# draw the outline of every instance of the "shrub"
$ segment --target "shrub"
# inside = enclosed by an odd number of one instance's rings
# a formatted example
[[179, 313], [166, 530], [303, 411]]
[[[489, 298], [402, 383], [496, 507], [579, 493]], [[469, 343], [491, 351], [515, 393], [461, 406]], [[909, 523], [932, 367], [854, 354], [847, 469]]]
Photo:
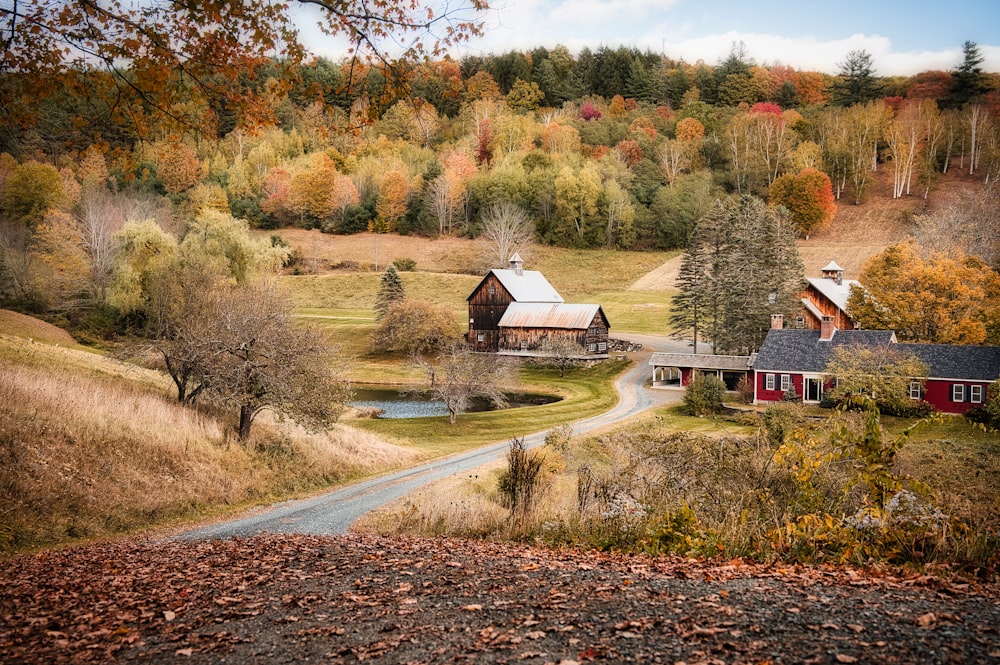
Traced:
[[716, 375], [698, 375], [689, 384], [684, 396], [685, 413], [698, 416], [716, 414], [722, 411], [725, 391], [725, 385]]
[[392, 264], [398, 271], [409, 272], [416, 270], [416, 260], [408, 257], [402, 257], [394, 260]]
[[544, 462], [544, 455], [538, 451], [529, 451], [525, 446], [523, 438], [515, 438], [510, 441], [510, 447], [507, 458], [507, 467], [501, 474], [498, 480], [498, 489], [502, 498], [504, 505], [510, 508], [512, 514], [519, 511], [523, 513], [530, 508], [540, 486], [541, 472]]

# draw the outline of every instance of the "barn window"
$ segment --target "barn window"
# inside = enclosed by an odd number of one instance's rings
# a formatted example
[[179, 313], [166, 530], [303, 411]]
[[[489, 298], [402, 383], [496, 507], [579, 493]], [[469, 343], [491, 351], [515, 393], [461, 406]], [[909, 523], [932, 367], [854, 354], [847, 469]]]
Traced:
[[792, 386], [791, 376], [787, 374], [781, 374], [781, 390], [786, 393]]
[[527, 340], [523, 340], [520, 342], [520, 346], [521, 350], [527, 350], [529, 345], [529, 344]]
[[489, 295], [492, 296], [496, 295], [496, 291], [495, 286], [491, 285], [489, 288]]
[[918, 400], [922, 399], [923, 395], [922, 384], [918, 381], [914, 381], [909, 383], [909, 396], [911, 399]]
[[954, 384], [952, 387], [952, 402], [961, 402], [965, 401], [965, 386], [962, 384]]
[[592, 353], [593, 352], [595, 352], [596, 348], [596, 344], [594, 343], [589, 343], [588, 346], [588, 351]]
[[477, 341], [479, 342], [483, 342], [484, 340], [484, 333], [478, 333], [477, 336]]
[[606, 352], [607, 350], [607, 344], [603, 342], [599, 342], [601, 343], [598, 343], [598, 351], [602, 352]]
[[973, 403], [983, 403], [983, 386], [979, 385], [971, 385], [969, 388], [969, 401]]
[[765, 374], [765, 390], [775, 390], [775, 374], [771, 373]]

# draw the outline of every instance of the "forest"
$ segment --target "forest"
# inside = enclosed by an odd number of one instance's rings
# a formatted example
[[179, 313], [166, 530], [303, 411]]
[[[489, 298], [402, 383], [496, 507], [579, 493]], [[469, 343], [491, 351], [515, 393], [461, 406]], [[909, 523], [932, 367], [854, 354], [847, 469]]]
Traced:
[[918, 213], [943, 175], [959, 171], [982, 184], [983, 203], [955, 211], [946, 224], [955, 236], [967, 237], [961, 249], [996, 267], [996, 219], [974, 238], [963, 232], [996, 196], [992, 184], [1000, 175], [1000, 75], [983, 71], [978, 46], [967, 41], [953, 70], [881, 78], [869, 52], [847, 53], [837, 76], [757, 63], [741, 42], [716, 65], [680, 61], [626, 47], [585, 49], [576, 55], [561, 46], [458, 59], [438, 54], [398, 59], [346, 57], [341, 61], [287, 57], [236, 59], [239, 68], [158, 65], [152, 57], [117, 66], [116, 53], [96, 52], [105, 64], [54, 69], [44, 63], [6, 63], [0, 74], [5, 114], [0, 133], [0, 299], [34, 311], [74, 309], [113, 302], [116, 247], [126, 223], [152, 220], [180, 242], [189, 229], [219, 218], [261, 230], [293, 226], [339, 234], [363, 232], [475, 237], [512, 224], [542, 243], [578, 248], [684, 249], [715, 201], [731, 195], [758, 197], [782, 214], [802, 238], [832, 222], [838, 203], [865, 205], [879, 169], [892, 172], [892, 198], [911, 198]]

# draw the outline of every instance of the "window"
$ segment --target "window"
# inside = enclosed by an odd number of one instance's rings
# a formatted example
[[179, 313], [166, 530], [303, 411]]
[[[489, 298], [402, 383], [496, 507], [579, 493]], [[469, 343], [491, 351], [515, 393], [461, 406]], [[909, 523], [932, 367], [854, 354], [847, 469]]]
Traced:
[[496, 290], [495, 286], [491, 285], [489, 288], [489, 295], [492, 296], [496, 295]]
[[479, 342], [483, 342], [484, 340], [484, 333], [478, 333], [477, 336], [477, 341]]
[[596, 344], [594, 343], [589, 343], [588, 346], [588, 351], [592, 353], [593, 352], [595, 352], [596, 348]]
[[909, 383], [909, 396], [911, 399], [918, 400], [922, 399], [923, 394], [921, 383], [918, 381], [914, 381]]
[[973, 385], [969, 387], [969, 401], [975, 403], [983, 403], [983, 385]]
[[965, 399], [965, 386], [962, 384], [954, 384], [952, 387], [952, 402], [963, 402]]
[[775, 374], [771, 373], [765, 374], [765, 390], [775, 390]]
[[601, 343], [598, 343], [598, 351], [601, 352], [606, 352], [607, 350], [607, 344], [603, 342], [599, 342]]
[[529, 343], [527, 340], [523, 340], [520, 342], [520, 346], [521, 350], [527, 350], [529, 345]]
[[782, 392], [786, 392], [791, 389], [792, 383], [791, 376], [787, 374], [781, 374], [781, 383], [780, 387]]

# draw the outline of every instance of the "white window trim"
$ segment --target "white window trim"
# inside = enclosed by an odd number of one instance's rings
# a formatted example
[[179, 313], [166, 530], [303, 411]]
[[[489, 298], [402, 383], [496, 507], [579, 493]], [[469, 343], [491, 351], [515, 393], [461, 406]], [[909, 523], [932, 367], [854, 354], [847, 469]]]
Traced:
[[781, 377], [780, 387], [782, 392], [786, 392], [792, 388], [793, 384], [791, 375], [787, 374], [782, 374]]
[[923, 391], [920, 382], [916, 381], [912, 381], [909, 385], [909, 397], [914, 400], [918, 400], [922, 399], [922, 395]]
[[965, 384], [953, 384], [951, 392], [951, 402], [965, 402]]
[[969, 401], [973, 403], [983, 403], [983, 386], [979, 385], [969, 385]]
[[765, 376], [765, 390], [775, 390], [775, 374], [771, 373], [767, 373]]

